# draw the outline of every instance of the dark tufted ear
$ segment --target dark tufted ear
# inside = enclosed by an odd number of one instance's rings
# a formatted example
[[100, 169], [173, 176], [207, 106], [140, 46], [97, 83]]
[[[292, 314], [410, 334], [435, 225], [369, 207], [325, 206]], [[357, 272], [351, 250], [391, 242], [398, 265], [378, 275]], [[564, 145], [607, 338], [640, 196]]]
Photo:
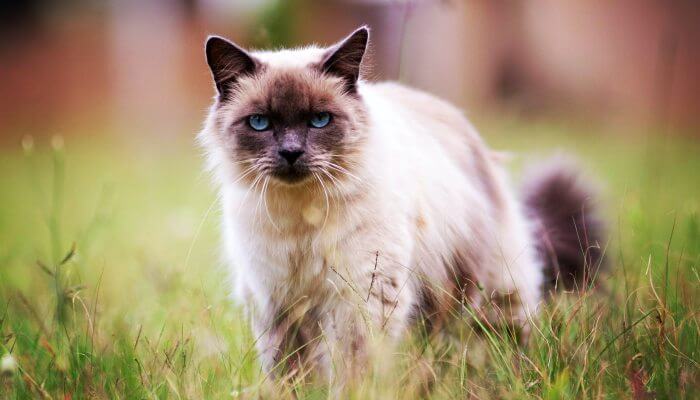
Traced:
[[360, 75], [361, 64], [369, 41], [369, 31], [368, 27], [364, 26], [356, 30], [346, 38], [328, 50], [322, 62], [322, 72], [339, 76], [345, 80], [347, 88], [350, 92], [354, 92]]
[[231, 86], [241, 75], [248, 74], [253, 74], [258, 66], [257, 61], [244, 50], [235, 44], [221, 37], [215, 36], [211, 36], [207, 38], [205, 49], [207, 62], [211, 71], [215, 84], [221, 98], [226, 97]]

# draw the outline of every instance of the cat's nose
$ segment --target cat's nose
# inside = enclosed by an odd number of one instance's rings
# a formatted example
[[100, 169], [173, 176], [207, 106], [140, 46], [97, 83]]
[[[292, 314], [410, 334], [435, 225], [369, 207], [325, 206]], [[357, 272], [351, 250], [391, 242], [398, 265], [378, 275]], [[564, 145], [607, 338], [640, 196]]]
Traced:
[[293, 165], [304, 153], [304, 151], [302, 150], [289, 150], [283, 149], [278, 151], [279, 155], [287, 161], [289, 165]]

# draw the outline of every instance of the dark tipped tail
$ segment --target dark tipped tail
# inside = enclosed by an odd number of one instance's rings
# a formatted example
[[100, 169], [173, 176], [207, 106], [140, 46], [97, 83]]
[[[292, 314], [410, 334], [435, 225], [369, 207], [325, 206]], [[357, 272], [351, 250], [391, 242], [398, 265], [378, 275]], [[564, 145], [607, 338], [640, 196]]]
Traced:
[[594, 192], [589, 185], [582, 181], [576, 169], [569, 163], [558, 161], [536, 169], [527, 177], [524, 187], [524, 201], [527, 213], [534, 222], [538, 251], [545, 264], [545, 290], [560, 288], [571, 290], [577, 289], [582, 290], [592, 285], [604, 263], [604, 226], [595, 206]]

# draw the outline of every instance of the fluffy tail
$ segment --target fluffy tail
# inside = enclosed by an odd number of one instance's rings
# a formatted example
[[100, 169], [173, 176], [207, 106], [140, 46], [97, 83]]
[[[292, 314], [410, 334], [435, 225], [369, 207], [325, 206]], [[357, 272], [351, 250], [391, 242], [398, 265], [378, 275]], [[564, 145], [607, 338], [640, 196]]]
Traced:
[[562, 287], [568, 290], [589, 288], [604, 264], [604, 227], [595, 207], [594, 200], [594, 193], [591, 186], [582, 181], [576, 168], [570, 163], [559, 160], [535, 169], [526, 178], [523, 198], [528, 215], [534, 222], [538, 251], [545, 264], [545, 291]]

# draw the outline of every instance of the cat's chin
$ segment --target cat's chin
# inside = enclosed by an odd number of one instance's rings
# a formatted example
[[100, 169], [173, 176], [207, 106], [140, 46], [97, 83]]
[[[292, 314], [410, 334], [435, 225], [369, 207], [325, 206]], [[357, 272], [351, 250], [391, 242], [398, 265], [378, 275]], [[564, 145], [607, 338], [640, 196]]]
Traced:
[[312, 177], [312, 174], [307, 170], [293, 169], [285, 168], [287, 169], [275, 171], [271, 174], [273, 178], [283, 185], [292, 186], [302, 185]]

